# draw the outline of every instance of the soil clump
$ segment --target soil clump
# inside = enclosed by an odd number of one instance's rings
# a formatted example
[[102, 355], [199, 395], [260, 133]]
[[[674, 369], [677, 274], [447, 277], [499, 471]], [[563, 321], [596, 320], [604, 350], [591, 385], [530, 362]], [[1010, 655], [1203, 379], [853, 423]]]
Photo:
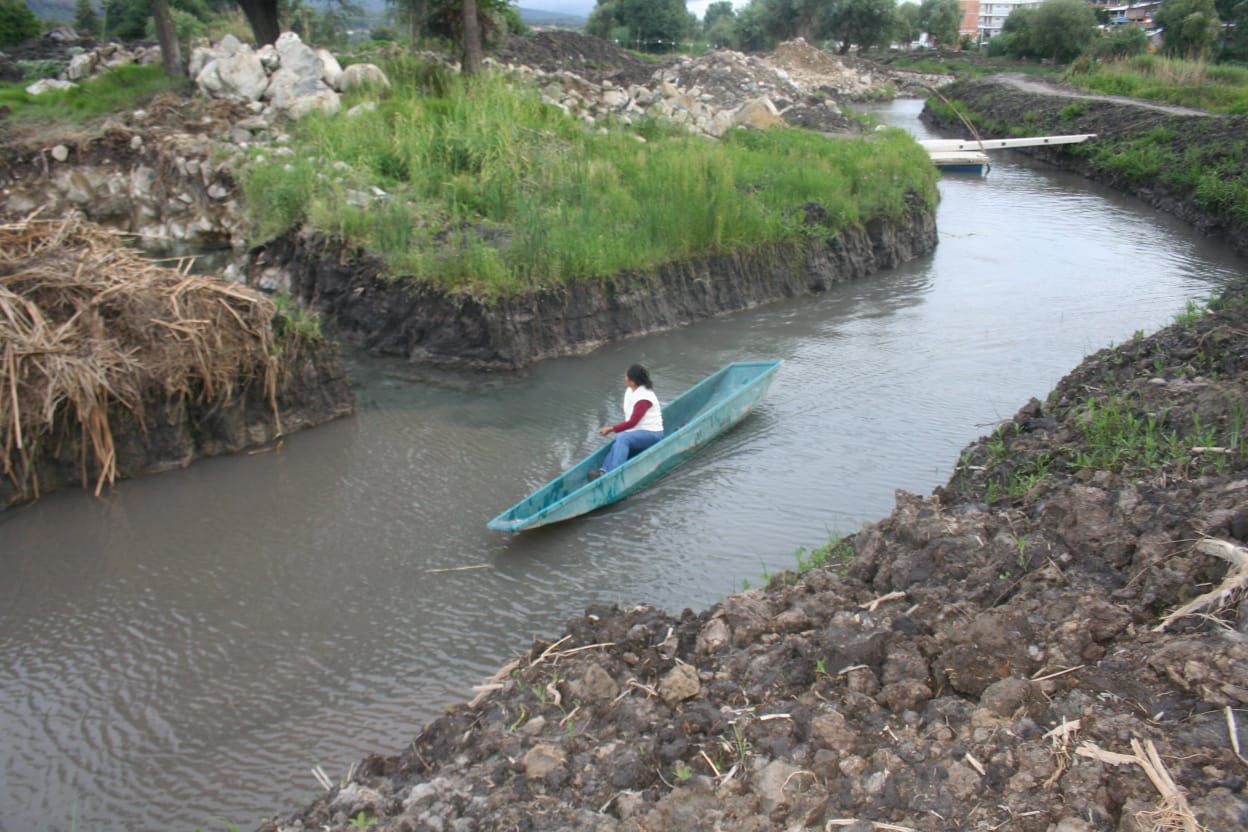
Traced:
[[607, 80], [619, 86], [646, 85], [657, 70], [672, 62], [670, 58], [654, 61], [642, 59], [606, 40], [569, 31], [554, 30], [530, 36], [510, 35], [492, 57], [501, 62], [524, 65], [547, 72], [568, 70], [597, 83]]
[[733, 595], [704, 612], [674, 615], [649, 607], [594, 607], [478, 685], [476, 698], [430, 723], [401, 754], [367, 758], [353, 776], [300, 813], [264, 824], [263, 830], [344, 829], [367, 822], [377, 830], [955, 830], [1011, 828], [1034, 832], [1179, 829], [1228, 831], [1248, 826], [1248, 683], [1248, 457], [1243, 444], [1243, 415], [1248, 405], [1248, 290], [1238, 287], [1205, 313], [1088, 358], [1042, 403], [1035, 401], [965, 452], [950, 482], [927, 498], [899, 491], [892, 515], [804, 557], [806, 571], [773, 576], [766, 587]]

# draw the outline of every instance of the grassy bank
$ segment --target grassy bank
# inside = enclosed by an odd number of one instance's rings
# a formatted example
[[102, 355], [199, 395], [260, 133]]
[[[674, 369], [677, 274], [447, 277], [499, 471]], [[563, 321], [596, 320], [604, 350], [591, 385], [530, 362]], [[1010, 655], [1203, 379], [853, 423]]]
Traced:
[[[935, 174], [924, 153], [901, 131], [886, 131], [861, 140], [832, 140], [799, 130], [735, 131], [716, 143], [652, 123], [636, 129], [593, 130], [541, 101], [538, 92], [498, 76], [484, 76], [467, 85], [457, 77], [409, 61], [385, 66], [395, 86], [370, 113], [307, 117], [293, 130], [292, 156], [256, 159], [242, 175], [245, 203], [258, 238], [267, 238], [299, 222], [359, 245], [382, 258], [396, 274], [412, 275], [457, 290], [496, 295], [651, 266], [710, 251], [723, 251], [830, 232], [879, 217], [898, 217], [906, 210], [908, 192], [935, 201]], [[810, 225], [804, 204], [822, 204], [827, 218]]]
[[1248, 115], [1248, 68], [1229, 65], [1224, 66], [1162, 57], [1155, 55], [1141, 55], [1126, 60], [1106, 63], [1094, 62], [1076, 63], [1066, 74], [1066, 79], [1079, 88], [1093, 92], [1132, 97], [1202, 109], [1225, 114]]
[[975, 52], [948, 52], [922, 51], [913, 53], [901, 52], [876, 55], [871, 53], [865, 54], [864, 58], [896, 70], [951, 75], [961, 78], [978, 78], [1005, 72], [1049, 76], [1060, 75], [1062, 68], [1006, 57], [992, 57]]
[[1011, 115], [1009, 119], [988, 115], [962, 100], [943, 101], [933, 98], [926, 105], [935, 116], [949, 123], [959, 123], [954, 107], [986, 136], [1019, 136], [1058, 132], [1069, 133], [1098, 132], [1096, 141], [1070, 146], [1065, 152], [1083, 159], [1095, 172], [1114, 182], [1135, 188], [1162, 185], [1177, 197], [1189, 200], [1217, 223], [1232, 227], [1248, 225], [1248, 135], [1229, 122], [1213, 119], [1196, 119], [1158, 115], [1149, 125], [1107, 129], [1099, 114], [1102, 108], [1115, 106], [1087, 101], [1055, 101]]
[[72, 89], [60, 91], [51, 91], [35, 96], [24, 91], [30, 82], [0, 83], [0, 121], [78, 123], [97, 116], [134, 109], [160, 92], [183, 90], [188, 82], [168, 78], [160, 65], [127, 65], [115, 68]]

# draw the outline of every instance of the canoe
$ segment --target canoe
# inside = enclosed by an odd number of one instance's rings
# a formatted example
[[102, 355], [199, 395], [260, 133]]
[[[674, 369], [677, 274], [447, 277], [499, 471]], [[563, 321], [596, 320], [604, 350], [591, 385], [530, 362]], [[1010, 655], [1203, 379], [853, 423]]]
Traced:
[[738, 423], [748, 414], [770, 386], [782, 361], [733, 362], [712, 374], [663, 407], [664, 424], [668, 429], [663, 439], [634, 456], [622, 465], [593, 481], [588, 476], [590, 472], [600, 468], [611, 446], [610, 442], [490, 521], [488, 528], [515, 532], [569, 519], [615, 502], [644, 488], [681, 463], [712, 439]]

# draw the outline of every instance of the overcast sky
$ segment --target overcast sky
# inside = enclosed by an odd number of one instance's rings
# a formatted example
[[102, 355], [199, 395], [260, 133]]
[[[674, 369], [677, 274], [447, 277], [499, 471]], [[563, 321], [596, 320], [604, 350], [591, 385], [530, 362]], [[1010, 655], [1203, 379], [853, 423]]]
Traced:
[[[579, 15], [587, 18], [596, 4], [595, 0], [522, 0], [518, 5], [528, 8]], [[686, 0], [687, 9], [700, 19], [704, 16], [705, 8], [714, 0]], [[734, 6], [739, 8], [745, 5], [749, 0], [734, 0]]]

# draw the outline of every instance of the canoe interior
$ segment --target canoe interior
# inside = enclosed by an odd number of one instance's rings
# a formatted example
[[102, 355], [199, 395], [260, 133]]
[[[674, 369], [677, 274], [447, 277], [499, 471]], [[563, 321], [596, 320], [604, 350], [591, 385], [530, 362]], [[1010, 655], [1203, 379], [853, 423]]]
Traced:
[[675, 466], [712, 437], [744, 416], [770, 383], [779, 361], [733, 363], [714, 373], [663, 407], [664, 439], [631, 458], [625, 464], [592, 482], [588, 478], [589, 472], [601, 467], [611, 445], [610, 441], [550, 482], [489, 522], [491, 529], [520, 530], [571, 517], [613, 502], [638, 490]]

